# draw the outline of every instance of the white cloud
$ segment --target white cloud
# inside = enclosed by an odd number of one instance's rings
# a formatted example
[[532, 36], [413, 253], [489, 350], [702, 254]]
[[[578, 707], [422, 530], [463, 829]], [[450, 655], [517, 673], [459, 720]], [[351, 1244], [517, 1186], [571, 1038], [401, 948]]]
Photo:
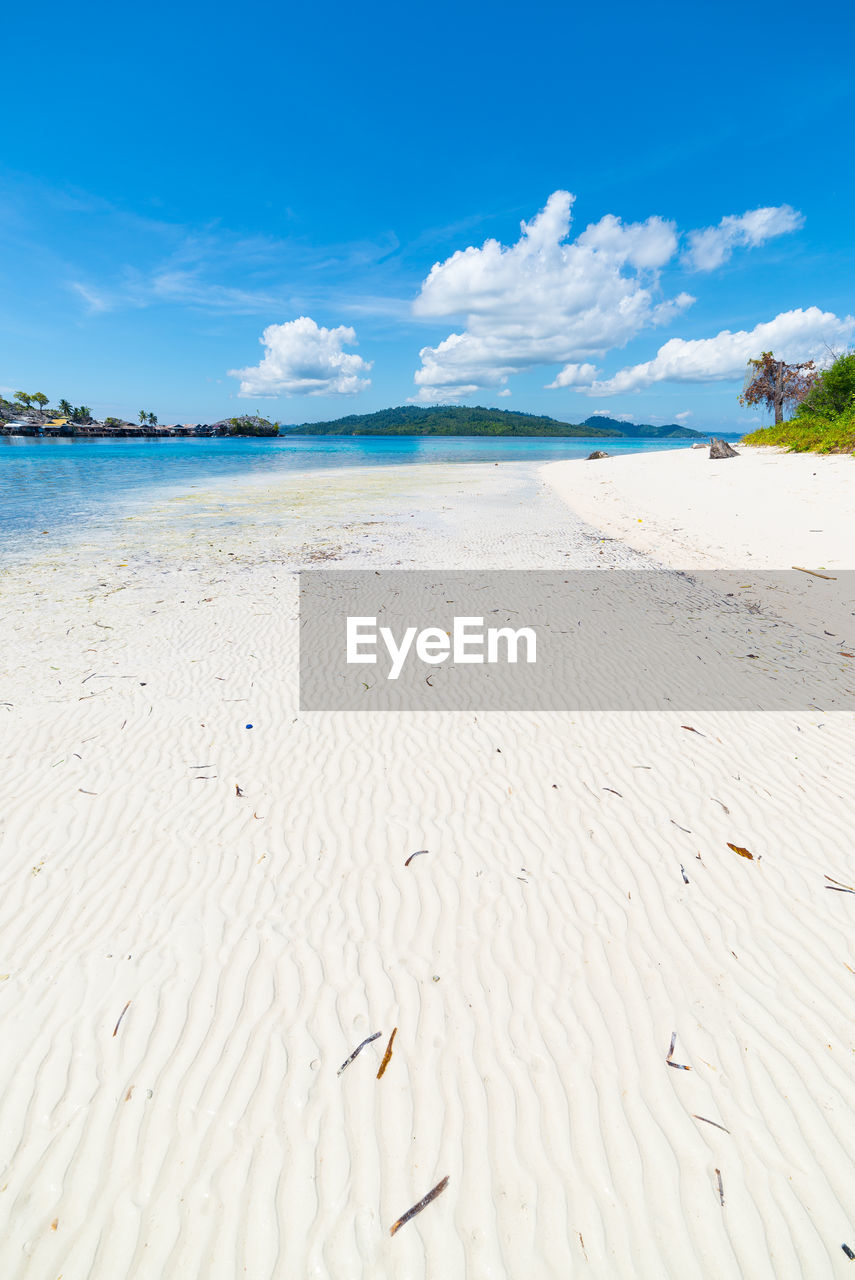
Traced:
[[451, 404], [462, 398], [472, 395], [480, 390], [479, 383], [461, 384], [448, 388], [441, 386], [421, 386], [416, 395], [407, 399], [409, 403], [429, 405]]
[[785, 203], [781, 206], [763, 207], [737, 215], [725, 216], [717, 226], [691, 231], [688, 236], [688, 247], [682, 255], [682, 262], [691, 269], [698, 271], [711, 271], [727, 261], [738, 246], [757, 247], [772, 238], [799, 230], [804, 223], [804, 215]]
[[548, 384], [548, 389], [555, 389], [573, 386], [590, 384], [596, 376], [597, 372], [596, 366], [590, 363], [570, 363], [561, 370], [552, 383]]
[[680, 423], [684, 423], [693, 416], [693, 411], [685, 411], [679, 412], [674, 415], [675, 420]]
[[723, 331], [711, 338], [688, 340], [674, 338], [662, 345], [653, 360], [625, 368], [606, 381], [594, 381], [585, 391], [593, 395], [610, 395], [642, 389], [663, 381], [698, 383], [735, 379], [743, 376], [749, 359], [757, 357], [763, 350], [772, 350], [778, 358], [791, 362], [814, 359], [820, 361], [828, 356], [828, 347], [845, 346], [855, 332], [855, 317], [839, 318], [833, 313], [812, 307], [781, 313], [771, 321], [759, 324], [749, 331]]
[[354, 354], [345, 353], [342, 348], [357, 343], [354, 328], [343, 326], [330, 329], [318, 325], [310, 317], [302, 316], [297, 319], [265, 328], [260, 340], [266, 351], [258, 366], [229, 371], [229, 376], [240, 378], [239, 395], [243, 397], [345, 394], [355, 394], [370, 386], [370, 380], [361, 376], [370, 370], [371, 363]]
[[[471, 246], [432, 266], [413, 307], [419, 317], [465, 316], [465, 329], [421, 350], [421, 366], [415, 374], [418, 402], [458, 399], [481, 388], [503, 385], [511, 375], [538, 365], [575, 363], [626, 343], [645, 327], [665, 322], [694, 301], [687, 293], [660, 303], [655, 300], [659, 272], [678, 251], [675, 225], [658, 217], [627, 225], [611, 214], [586, 228], [574, 241], [568, 240], [574, 196], [562, 190], [554, 192], [534, 219], [522, 223], [520, 239], [509, 247], [490, 239], [479, 248]], [[560, 374], [554, 385], [571, 385], [572, 369]]]
[[497, 393], [501, 397], [506, 397], [511, 396], [512, 392], [509, 388], [504, 388]]

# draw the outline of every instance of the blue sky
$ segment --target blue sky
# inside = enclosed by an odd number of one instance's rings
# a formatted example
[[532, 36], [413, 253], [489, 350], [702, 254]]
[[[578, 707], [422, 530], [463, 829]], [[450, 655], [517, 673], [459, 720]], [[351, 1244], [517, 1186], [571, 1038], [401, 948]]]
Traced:
[[735, 403], [746, 353], [765, 346], [796, 360], [855, 341], [851, 74], [855, 18], [844, 4], [808, 15], [794, 4], [720, 3], [714, 7], [449, 4], [425, 6], [152, 5], [16, 8], [6, 19], [2, 135], [0, 158], [0, 389], [38, 391], [127, 417], [152, 408], [162, 421], [205, 421], [249, 410], [292, 424], [416, 401], [493, 404], [577, 421], [595, 412], [735, 430], [753, 419]]

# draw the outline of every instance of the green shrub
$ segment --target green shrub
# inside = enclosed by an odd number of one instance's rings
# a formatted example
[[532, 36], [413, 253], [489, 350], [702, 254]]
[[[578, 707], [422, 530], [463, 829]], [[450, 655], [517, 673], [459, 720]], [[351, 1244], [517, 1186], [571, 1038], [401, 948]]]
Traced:
[[794, 452], [839, 453], [844, 452], [855, 453], [855, 400], [851, 400], [842, 413], [825, 415], [806, 409], [803, 404], [795, 417], [789, 421], [752, 432], [743, 438], [743, 443], [750, 445], [767, 445], [780, 446]]
[[837, 356], [829, 368], [823, 371], [798, 408], [797, 417], [815, 415], [830, 418], [843, 413], [847, 407], [855, 403], [855, 350]]

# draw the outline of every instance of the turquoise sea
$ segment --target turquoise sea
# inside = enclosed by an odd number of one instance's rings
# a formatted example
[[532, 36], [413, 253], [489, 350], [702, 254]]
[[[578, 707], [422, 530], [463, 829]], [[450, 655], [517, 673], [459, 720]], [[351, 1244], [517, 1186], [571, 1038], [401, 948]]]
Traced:
[[335, 468], [450, 462], [545, 461], [584, 457], [598, 447], [614, 454], [687, 447], [683, 441], [524, 438], [518, 439], [455, 437], [369, 437], [311, 436], [265, 439], [127, 439], [64, 440], [0, 436], [0, 562], [10, 562], [80, 533], [109, 530], [110, 524], [163, 494], [280, 473]]

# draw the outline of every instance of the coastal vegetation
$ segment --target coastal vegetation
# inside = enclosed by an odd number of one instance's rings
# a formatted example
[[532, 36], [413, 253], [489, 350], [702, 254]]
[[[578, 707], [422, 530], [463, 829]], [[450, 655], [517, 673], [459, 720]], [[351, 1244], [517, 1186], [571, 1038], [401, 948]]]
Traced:
[[43, 392], [29, 393], [21, 391], [17, 391], [13, 394], [15, 399], [23, 408], [30, 409], [34, 403], [42, 411], [49, 402], [49, 398]]
[[456, 436], [510, 438], [542, 437], [569, 438], [701, 439], [701, 433], [676, 423], [664, 424], [634, 423], [596, 413], [581, 423], [572, 423], [547, 416], [476, 406], [399, 406], [365, 414], [353, 414], [334, 420], [284, 427], [257, 414], [243, 414], [212, 423], [160, 425], [157, 413], [140, 408], [137, 422], [111, 415], [97, 422], [88, 406], [73, 406], [67, 398], [60, 399], [55, 410], [49, 409], [47, 395], [18, 392], [14, 403], [0, 397], [0, 432], [17, 431], [32, 435], [94, 436], [105, 435], [126, 437], [192, 435], [206, 437], [274, 437], [280, 434], [359, 436]]
[[22, 391], [16, 391], [12, 402], [0, 396], [0, 423], [11, 418], [19, 418], [22, 413], [35, 422], [40, 422], [50, 417], [53, 412], [75, 423], [83, 423], [91, 421], [91, 412], [88, 406], [74, 406], [65, 398], [59, 400], [56, 411], [50, 411], [49, 406], [50, 402], [49, 397], [42, 392], [30, 393]]
[[510, 437], [592, 437], [699, 438], [699, 433], [674, 423], [666, 426], [640, 425], [594, 415], [581, 424], [565, 422], [550, 417], [476, 406], [449, 406], [425, 407], [406, 405], [367, 414], [356, 414], [330, 421], [304, 424], [280, 429], [280, 433], [351, 435], [481, 436]]
[[798, 401], [792, 418], [752, 432], [744, 437], [744, 443], [749, 444], [782, 446], [793, 452], [840, 453], [855, 453], [855, 350], [837, 355], [827, 370], [815, 372]]
[[218, 427], [225, 425], [228, 429], [226, 434], [233, 436], [270, 437], [279, 434], [279, 425], [256, 415], [246, 415], [227, 419], [222, 423], [214, 424]]

